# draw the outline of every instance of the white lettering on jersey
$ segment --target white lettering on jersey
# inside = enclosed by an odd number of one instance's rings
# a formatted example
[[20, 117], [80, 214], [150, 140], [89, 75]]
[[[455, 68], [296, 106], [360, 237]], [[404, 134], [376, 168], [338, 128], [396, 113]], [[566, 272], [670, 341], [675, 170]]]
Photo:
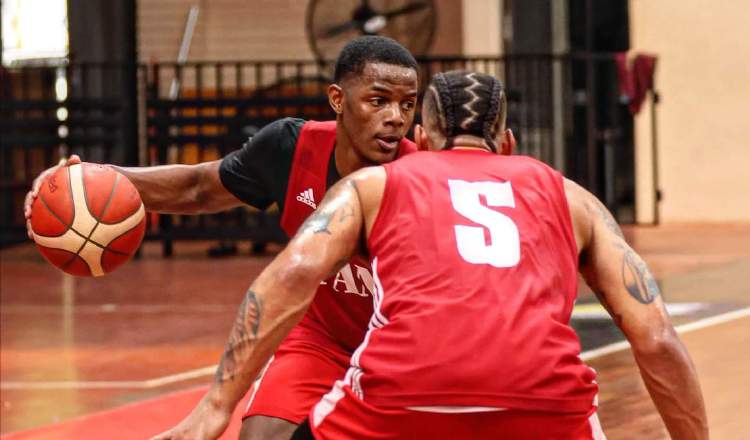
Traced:
[[[332, 289], [338, 293], [343, 293], [354, 294], [363, 297], [371, 296], [374, 291], [374, 283], [372, 275], [369, 269], [355, 264], [352, 271], [352, 264], [346, 264], [336, 275], [332, 281]], [[325, 281], [320, 284], [327, 284]]]
[[[451, 199], [454, 208], [459, 214], [481, 226], [467, 225], [458, 225], [454, 226], [459, 255], [467, 262], [473, 264], [488, 264], [494, 267], [503, 268], [516, 266], [520, 260], [520, 239], [518, 227], [509, 216], [488, 207], [504, 207], [515, 208], [515, 201], [512, 187], [510, 182], [495, 182], [491, 181], [471, 182], [448, 179]], [[487, 206], [483, 205], [480, 201], [480, 195], [485, 197]], [[490, 239], [489, 244], [485, 237], [485, 231], [489, 232]]]

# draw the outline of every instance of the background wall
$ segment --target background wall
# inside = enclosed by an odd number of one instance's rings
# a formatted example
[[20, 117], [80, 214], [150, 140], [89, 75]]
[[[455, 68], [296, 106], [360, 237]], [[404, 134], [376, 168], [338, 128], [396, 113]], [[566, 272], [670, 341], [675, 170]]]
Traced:
[[[661, 221], [668, 222], [712, 221], [750, 221], [750, 183], [742, 177], [750, 167], [750, 155], [745, 108], [750, 102], [750, 53], [745, 30], [750, 20], [750, 10], [744, 0], [726, 0], [708, 5], [700, 0], [630, 0], [631, 52], [650, 52], [659, 56], [656, 78], [662, 101], [658, 108], [659, 173], [662, 192]], [[140, 61], [172, 61], [176, 59], [189, 8], [197, 2], [201, 9], [188, 60], [253, 59], [313, 59], [305, 34], [305, 12], [308, 1], [298, 0], [138, 0], [138, 40]], [[502, 54], [501, 33], [502, 0], [437, 0], [438, 23], [431, 55]], [[636, 119], [636, 184], [637, 222], [652, 222], [651, 137], [650, 107], [646, 105]]]
[[[193, 60], [234, 60], [293, 59], [312, 60], [313, 55], [309, 48], [305, 32], [305, 14], [308, 1], [296, 0], [137, 0], [139, 57], [141, 61], [172, 61], [176, 60], [190, 6], [199, 4], [200, 12], [188, 59]], [[437, 24], [434, 42], [430, 53], [436, 55], [461, 55], [463, 38], [461, 30], [462, 7], [460, 2], [452, 0], [436, 0]], [[341, 4], [354, 3], [350, 1]]]
[[465, 55], [498, 55], [502, 53], [501, 41], [502, 43], [501, 23], [503, 0], [465, 0], [453, 3], [461, 5], [463, 10], [462, 21], [463, 46], [461, 53]]
[[[750, 103], [750, 48], [747, 31], [750, 20], [750, 8], [745, 0], [729, 0], [707, 3], [701, 0], [630, 0], [631, 50], [655, 53], [659, 58], [656, 74], [656, 85], [662, 99], [657, 112], [660, 184], [663, 194], [661, 216], [663, 222], [712, 221], [750, 221], [750, 143], [748, 107]], [[652, 185], [651, 174], [650, 109], [647, 105], [636, 119], [636, 157], [638, 222], [651, 222]]]

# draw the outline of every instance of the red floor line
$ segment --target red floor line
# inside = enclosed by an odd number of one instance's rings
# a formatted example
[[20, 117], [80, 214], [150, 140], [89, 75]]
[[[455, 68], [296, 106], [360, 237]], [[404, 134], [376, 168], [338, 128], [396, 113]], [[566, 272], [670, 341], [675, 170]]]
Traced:
[[[173, 393], [162, 396], [78, 417], [62, 422], [22, 431], [7, 434], [0, 437], [3, 440], [40, 440], [107, 439], [116, 440], [147, 439], [173, 426], [189, 413], [206, 391], [206, 385]], [[224, 440], [237, 439], [240, 427], [240, 418], [245, 406], [245, 399], [237, 408], [228, 429], [220, 439]]]

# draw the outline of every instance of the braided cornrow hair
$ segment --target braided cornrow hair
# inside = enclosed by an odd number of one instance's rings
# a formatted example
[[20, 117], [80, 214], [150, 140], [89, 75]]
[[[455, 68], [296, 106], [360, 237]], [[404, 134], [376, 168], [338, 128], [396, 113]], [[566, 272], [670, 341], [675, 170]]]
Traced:
[[455, 137], [464, 134], [473, 135], [483, 138], [490, 148], [496, 152], [497, 148], [494, 141], [498, 129], [504, 125], [506, 110], [506, 102], [504, 89], [502, 83], [493, 76], [476, 72], [456, 70], [443, 73], [439, 73], [434, 76], [428, 91], [433, 94], [439, 127], [446, 138], [446, 143], [443, 148], [448, 149], [452, 148]]

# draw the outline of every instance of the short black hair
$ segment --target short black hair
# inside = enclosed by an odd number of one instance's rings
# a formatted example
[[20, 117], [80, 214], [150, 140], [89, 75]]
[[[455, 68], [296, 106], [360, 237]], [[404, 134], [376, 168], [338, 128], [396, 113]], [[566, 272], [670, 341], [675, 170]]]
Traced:
[[355, 38], [348, 42], [341, 51], [336, 63], [334, 75], [334, 82], [339, 82], [346, 76], [350, 74], [360, 75], [367, 63], [381, 63], [397, 65], [413, 69], [418, 72], [418, 64], [410, 52], [395, 40], [386, 37], [369, 35]]
[[425, 96], [424, 103], [425, 113], [433, 113], [437, 120], [437, 125], [446, 139], [446, 144], [442, 148], [450, 149], [456, 136], [466, 134], [482, 137], [491, 149], [496, 150], [494, 139], [499, 129], [504, 128], [507, 110], [507, 102], [504, 88], [501, 82], [493, 76], [477, 72], [455, 70], [434, 75]]

